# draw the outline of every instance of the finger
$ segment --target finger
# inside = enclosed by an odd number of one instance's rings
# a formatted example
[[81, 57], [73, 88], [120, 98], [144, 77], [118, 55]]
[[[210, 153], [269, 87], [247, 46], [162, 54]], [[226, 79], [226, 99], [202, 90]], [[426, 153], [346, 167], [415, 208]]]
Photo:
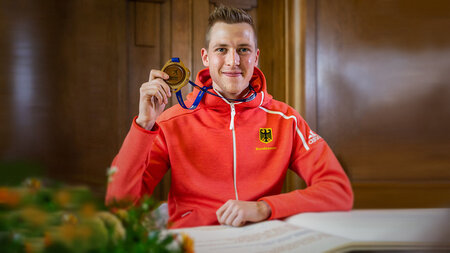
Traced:
[[147, 100], [147, 101], [151, 101], [148, 99], [150, 99], [154, 96], [156, 96], [160, 101], [162, 98], [160, 93], [159, 95], [158, 88], [153, 85], [146, 83], [142, 85], [142, 86], [140, 89], [141, 97]]
[[163, 103], [164, 99], [161, 94], [157, 91], [156, 92], [152, 97], [156, 98], [156, 101], [157, 99], [159, 105], [161, 105]]
[[222, 217], [222, 222], [225, 224], [230, 225], [232, 221], [231, 222], [229, 221], [230, 217], [234, 215], [234, 211], [237, 207], [231, 203], [230, 204], [227, 209], [224, 213]]
[[153, 69], [150, 72], [149, 77], [149, 81], [151, 81], [157, 78], [168, 79], [169, 77], [170, 76], [166, 73], [162, 71]]
[[219, 222], [220, 224], [221, 222], [221, 218], [228, 207], [229, 203], [228, 205], [228, 202], [227, 202], [221, 206], [216, 212], [217, 219]]
[[222, 224], [226, 224], [226, 221], [231, 213], [232, 213], [232, 208], [229, 204], [227, 207], [219, 218], [219, 222]]
[[151, 83], [150, 82], [146, 82], [142, 84], [140, 88], [141, 94], [142, 92], [142, 91], [147, 89], [151, 87]]
[[151, 82], [144, 83], [141, 87], [141, 96], [147, 97], [147, 99], [150, 97], [155, 96], [158, 98], [158, 102], [159, 101], [161, 105], [162, 103], [167, 104], [168, 100], [166, 92], [162, 86], [161, 82], [165, 82], [160, 79], [158, 80], [154, 80]]
[[243, 215], [239, 214], [234, 220], [232, 224], [232, 226], [237, 227], [243, 226], [245, 223], [244, 218], [243, 220]]
[[166, 95], [167, 97], [171, 97], [171, 93], [169, 85], [163, 80], [158, 78], [159, 79], [152, 80], [152, 83], [154, 83], [160, 86], [163, 91]]
[[171, 94], [170, 93], [170, 89], [166, 83], [162, 84], [158, 87], [159, 90], [166, 100], [165, 101], [166, 105], [168, 102], [168, 96], [169, 98]]
[[167, 97], [171, 97], [171, 90], [169, 86], [165, 81], [163, 85], [162, 86], [162, 87], [164, 90], [167, 96]]
[[225, 224], [230, 225], [232, 225], [235, 219], [237, 218], [238, 214], [238, 210], [237, 208], [233, 208], [231, 212], [230, 211], [230, 215], [226, 218]]
[[162, 103], [167, 104], [168, 102], [167, 94], [165, 92], [162, 87], [158, 87], [158, 93], [161, 97], [163, 99], [159, 102], [161, 102], [162, 105]]

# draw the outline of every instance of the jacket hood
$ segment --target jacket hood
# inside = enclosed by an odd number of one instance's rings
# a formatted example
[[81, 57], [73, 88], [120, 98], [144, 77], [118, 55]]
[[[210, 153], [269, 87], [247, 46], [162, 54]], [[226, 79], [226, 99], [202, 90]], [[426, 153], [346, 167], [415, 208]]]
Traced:
[[[265, 76], [259, 68], [255, 67], [250, 83], [256, 92], [257, 94], [253, 100], [245, 102], [235, 102], [236, 109], [250, 107], [255, 107], [263, 105], [267, 103], [272, 99], [271, 95], [267, 93], [266, 82]], [[205, 94], [200, 103], [199, 107], [212, 107], [216, 109], [224, 108], [228, 110], [230, 109], [229, 103], [228, 103], [222, 98], [206, 93]], [[212, 81], [208, 67], [198, 72], [195, 83], [201, 87], [212, 87]], [[198, 88], [194, 88], [192, 92], [187, 96], [187, 100], [192, 104], [195, 99], [200, 91]], [[214, 94], [218, 94], [212, 89], [208, 90]], [[252, 94], [250, 92], [249, 96]]]

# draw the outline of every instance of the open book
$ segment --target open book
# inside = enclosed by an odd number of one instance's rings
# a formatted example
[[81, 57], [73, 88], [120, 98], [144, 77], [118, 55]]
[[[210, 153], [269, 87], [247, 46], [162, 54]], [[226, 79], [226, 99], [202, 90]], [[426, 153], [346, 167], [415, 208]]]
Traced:
[[295, 252], [445, 252], [450, 252], [450, 209], [440, 208], [442, 209], [409, 209], [387, 210], [356, 210], [348, 212], [303, 213], [288, 218], [283, 221], [279, 220], [266, 221], [237, 228], [226, 226], [208, 226], [173, 230], [171, 231], [186, 233], [194, 239], [195, 252]]

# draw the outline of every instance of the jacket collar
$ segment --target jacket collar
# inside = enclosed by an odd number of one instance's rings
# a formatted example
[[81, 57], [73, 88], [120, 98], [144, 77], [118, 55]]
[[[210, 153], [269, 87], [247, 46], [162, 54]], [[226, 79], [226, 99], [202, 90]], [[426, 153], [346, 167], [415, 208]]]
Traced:
[[[269, 102], [273, 97], [267, 93], [266, 80], [263, 73], [259, 68], [255, 67], [250, 83], [254, 89], [257, 93], [256, 97], [252, 100], [247, 102], [234, 102], [236, 110], [247, 108], [257, 107], [265, 104]], [[210, 107], [208, 108], [219, 110], [230, 110], [229, 103], [223, 99], [219, 97], [214, 96], [210, 94], [206, 93], [200, 103], [199, 108]], [[203, 87], [212, 87], [212, 80], [209, 72], [209, 68], [206, 68], [198, 72], [197, 77], [195, 82], [198, 86]], [[195, 87], [194, 90], [187, 96], [187, 100], [192, 104], [195, 99], [200, 91]], [[209, 89], [210, 92], [218, 94], [212, 89]]]

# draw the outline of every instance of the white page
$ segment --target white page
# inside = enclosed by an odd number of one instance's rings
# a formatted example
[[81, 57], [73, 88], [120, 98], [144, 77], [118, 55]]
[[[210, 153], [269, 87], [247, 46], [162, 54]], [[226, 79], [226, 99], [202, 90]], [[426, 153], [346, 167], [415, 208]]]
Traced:
[[340, 237], [333, 236], [319, 232], [301, 228], [278, 220], [274, 220], [253, 224], [238, 228], [226, 226], [210, 226], [182, 229], [175, 229], [170, 231], [187, 233], [190, 237], [194, 239], [194, 251], [200, 253], [205, 252], [234, 252], [232, 253], [246, 252], [322, 252], [350, 242], [350, 240]]
[[450, 225], [450, 209], [444, 208], [439, 208], [435, 209], [402, 209], [380, 210], [355, 210], [347, 212], [304, 213], [289, 217], [285, 221], [299, 226], [326, 233], [336, 235], [355, 240], [364, 241], [403, 242], [441, 243], [448, 244], [450, 239], [450, 235], [449, 231]]

